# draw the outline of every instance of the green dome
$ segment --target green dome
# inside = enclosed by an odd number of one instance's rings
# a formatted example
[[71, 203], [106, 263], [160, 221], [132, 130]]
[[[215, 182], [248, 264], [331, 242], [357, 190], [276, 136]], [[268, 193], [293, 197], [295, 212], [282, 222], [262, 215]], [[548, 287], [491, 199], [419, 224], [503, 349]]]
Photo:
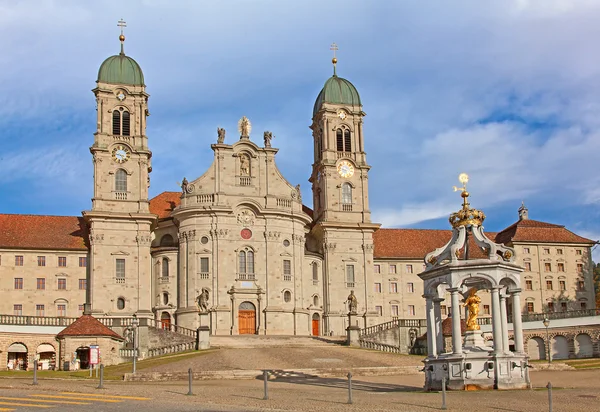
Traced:
[[353, 84], [348, 80], [341, 78], [334, 74], [332, 77], [327, 80], [323, 88], [319, 94], [316, 100], [313, 111], [313, 116], [317, 113], [323, 103], [343, 104], [359, 106], [361, 105], [359, 94]]
[[127, 56], [122, 52], [121, 54], [112, 56], [105, 60], [100, 67], [98, 74], [98, 82], [140, 86], [144, 86], [144, 77], [141, 69], [138, 63], [134, 59]]

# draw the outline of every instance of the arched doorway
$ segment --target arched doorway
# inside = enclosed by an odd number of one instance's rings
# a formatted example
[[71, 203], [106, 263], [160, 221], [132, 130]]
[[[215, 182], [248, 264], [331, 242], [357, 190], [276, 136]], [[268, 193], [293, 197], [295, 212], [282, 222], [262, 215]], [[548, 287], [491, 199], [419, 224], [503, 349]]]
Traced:
[[88, 347], [79, 347], [76, 351], [76, 363], [79, 365], [74, 368], [79, 369], [88, 369], [89, 367], [89, 362], [90, 348]]
[[528, 342], [528, 353], [531, 360], [542, 360], [546, 359], [546, 351], [545, 344], [543, 339], [539, 337], [532, 337]]
[[36, 355], [38, 362], [38, 368], [45, 370], [54, 370], [56, 366], [56, 352], [54, 346], [48, 343], [44, 343], [38, 346]]
[[239, 334], [256, 334], [256, 310], [254, 304], [246, 301], [241, 303], [239, 307], [238, 314], [239, 330]]
[[10, 370], [27, 370], [28, 364], [27, 366], [28, 351], [27, 347], [22, 343], [12, 343], [7, 350], [8, 354], [8, 359], [7, 368]]
[[577, 358], [587, 358], [593, 356], [593, 343], [591, 338], [588, 334], [582, 333], [576, 336], [575, 341], [575, 354]]
[[319, 314], [315, 313], [312, 316], [312, 335], [315, 336], [319, 336], [320, 334], [320, 318]]
[[552, 359], [568, 359], [569, 355], [569, 347], [567, 338], [560, 335], [556, 335], [552, 340], [551, 348], [552, 352]]
[[170, 330], [171, 322], [171, 318], [168, 312], [162, 312], [161, 317], [161, 328], [163, 329]]

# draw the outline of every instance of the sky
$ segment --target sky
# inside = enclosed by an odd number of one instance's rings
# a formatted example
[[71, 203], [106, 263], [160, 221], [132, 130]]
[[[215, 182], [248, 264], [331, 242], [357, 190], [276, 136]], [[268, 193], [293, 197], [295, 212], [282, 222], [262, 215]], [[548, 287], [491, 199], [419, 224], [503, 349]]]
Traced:
[[[91, 207], [93, 168], [89, 151], [97, 123], [93, 90], [101, 61], [119, 51], [117, 20], [127, 20], [125, 52], [141, 65], [150, 97], [147, 136], [153, 153], [150, 195], [176, 190], [184, 175], [190, 181], [203, 174], [211, 164], [217, 126], [229, 130], [227, 143], [233, 143], [238, 120], [245, 115], [252, 121], [253, 140], [262, 146], [262, 130], [273, 132], [279, 170], [294, 185], [300, 183], [305, 201], [312, 199], [309, 182], [313, 147], [310, 126], [314, 101], [332, 72], [330, 44], [334, 41], [339, 46], [337, 73], [357, 86], [366, 114], [364, 128], [367, 159], [370, 165], [370, 199], [373, 220], [387, 227], [449, 228], [447, 216], [460, 207], [460, 197], [451, 190], [461, 172], [470, 174], [471, 205], [486, 211], [485, 230], [498, 231], [517, 221], [517, 210], [524, 200], [531, 219], [561, 224], [580, 235], [600, 240], [600, 97], [600, 0], [395, 1], [329, 0], [243, 0], [203, 1], [145, 0], [84, 2], [73, 0], [0, 0], [0, 213], [78, 215]], [[600, 246], [594, 250], [595, 261], [600, 260]]]

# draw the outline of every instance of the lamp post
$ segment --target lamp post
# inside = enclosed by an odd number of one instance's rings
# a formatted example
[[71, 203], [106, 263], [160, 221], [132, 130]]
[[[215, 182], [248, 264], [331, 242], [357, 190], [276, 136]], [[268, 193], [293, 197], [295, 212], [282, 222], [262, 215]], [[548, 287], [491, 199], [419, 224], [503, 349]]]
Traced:
[[133, 314], [132, 326], [133, 336], [133, 371], [131, 371], [135, 374], [136, 373], [137, 353], [137, 331], [139, 323], [139, 321], [136, 314]]
[[552, 361], [551, 357], [551, 353], [549, 337], [549, 332], [548, 328], [549, 328], [550, 321], [546, 316], [543, 321], [543, 325], [545, 326], [546, 330], [546, 338], [547, 356], [549, 365]]

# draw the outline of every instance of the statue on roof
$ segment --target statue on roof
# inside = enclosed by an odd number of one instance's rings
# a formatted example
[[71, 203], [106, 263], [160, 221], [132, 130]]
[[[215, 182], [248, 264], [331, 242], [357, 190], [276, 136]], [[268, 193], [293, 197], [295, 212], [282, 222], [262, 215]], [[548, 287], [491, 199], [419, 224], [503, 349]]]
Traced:
[[181, 186], [182, 191], [184, 194], [188, 192], [188, 184], [189, 184], [188, 180], [184, 177], [182, 181]]
[[271, 148], [271, 141], [273, 137], [272, 134], [273, 133], [269, 131], [265, 131], [264, 134], [264, 147], [267, 148]]
[[244, 116], [239, 120], [238, 125], [238, 129], [240, 133], [241, 137], [249, 137], [251, 130], [251, 124], [249, 120], [246, 116]]
[[217, 142], [217, 144], [223, 144], [225, 139], [226, 130], [223, 128], [218, 127], [217, 130], [218, 137]]

